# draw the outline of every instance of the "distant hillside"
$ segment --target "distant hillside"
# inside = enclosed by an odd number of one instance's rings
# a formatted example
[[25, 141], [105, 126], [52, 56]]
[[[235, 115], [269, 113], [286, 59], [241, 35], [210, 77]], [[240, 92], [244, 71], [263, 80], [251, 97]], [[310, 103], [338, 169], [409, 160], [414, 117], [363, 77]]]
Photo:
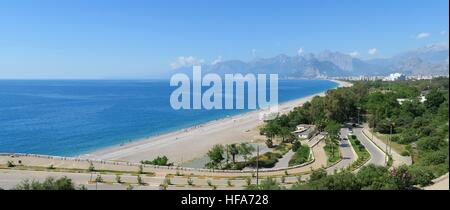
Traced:
[[[264, 58], [258, 59], [248, 62], [237, 60], [233, 60], [220, 62], [213, 65], [203, 65], [203, 73], [211, 72], [220, 74], [233, 73], [240, 73], [244, 74], [249, 73], [278, 73], [281, 78], [291, 77], [300, 78], [314, 78], [340, 76], [379, 75], [385, 75], [394, 72], [401, 72], [410, 75], [448, 74], [449, 70], [449, 55], [448, 44], [437, 44], [428, 46], [408, 52], [397, 55], [391, 58], [367, 60], [365, 61], [340, 52], [334, 52], [327, 50], [317, 54], [304, 54], [296, 56], [289, 56], [282, 54], [272, 58]], [[185, 67], [175, 70], [179, 72], [191, 72], [191, 67]]]
[[416, 75], [420, 74], [424, 75], [435, 74], [448, 74], [449, 70], [449, 48], [448, 44], [433, 44], [435, 45], [430, 45], [411, 51], [397, 55], [391, 58], [385, 59], [379, 59], [368, 61], [368, 63], [384, 67], [388, 69], [392, 72], [399, 72], [404, 73], [408, 75]]

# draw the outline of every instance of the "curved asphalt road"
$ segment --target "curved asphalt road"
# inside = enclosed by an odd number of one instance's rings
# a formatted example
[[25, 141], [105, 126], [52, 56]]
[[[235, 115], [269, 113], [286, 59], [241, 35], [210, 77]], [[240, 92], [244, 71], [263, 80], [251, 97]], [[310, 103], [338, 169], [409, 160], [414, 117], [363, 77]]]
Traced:
[[371, 164], [383, 166], [387, 165], [386, 164], [385, 157], [386, 159], [385, 153], [379, 148], [369, 139], [362, 133], [362, 128], [353, 128], [353, 133], [361, 143], [363, 145], [364, 145], [367, 150], [370, 154], [371, 156], [370, 160], [366, 163], [366, 165]]
[[[397, 167], [403, 165], [412, 165], [412, 160], [410, 156], [402, 156], [397, 152], [394, 150], [389, 151], [389, 152], [392, 157], [393, 161], [393, 167]], [[375, 135], [372, 142], [377, 145], [385, 152], [386, 145], [383, 141], [379, 140]], [[367, 123], [366, 123], [364, 124], [363, 125], [363, 132], [369, 135], [371, 134], [370, 130]]]

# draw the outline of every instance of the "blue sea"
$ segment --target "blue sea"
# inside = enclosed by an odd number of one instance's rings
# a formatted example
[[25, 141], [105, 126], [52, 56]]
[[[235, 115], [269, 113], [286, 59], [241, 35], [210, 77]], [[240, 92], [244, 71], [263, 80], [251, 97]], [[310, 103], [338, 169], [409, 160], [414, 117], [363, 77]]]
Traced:
[[[248, 111], [249, 110], [173, 110], [170, 105], [170, 94], [177, 87], [170, 87], [169, 81], [158, 80], [140, 81], [85, 81], [53, 80], [49, 81], [39, 80], [0, 80], [0, 152], [13, 152], [73, 156], [88, 153], [99, 149], [165, 133]], [[336, 83], [324, 80], [280, 80], [279, 85], [279, 102], [284, 102], [313, 94], [337, 87]]]

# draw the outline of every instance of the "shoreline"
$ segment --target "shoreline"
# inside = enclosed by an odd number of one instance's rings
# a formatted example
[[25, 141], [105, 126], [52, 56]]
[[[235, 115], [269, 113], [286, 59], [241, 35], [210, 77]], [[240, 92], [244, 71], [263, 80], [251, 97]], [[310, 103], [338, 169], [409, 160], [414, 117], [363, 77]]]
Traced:
[[[264, 123], [259, 118], [260, 113], [264, 110], [255, 110], [211, 121], [205, 123], [192, 126], [188, 128], [180, 129], [163, 134], [146, 138], [134, 140], [128, 143], [108, 147], [95, 150], [89, 154], [82, 154], [75, 157], [96, 159], [122, 161], [131, 162], [139, 162], [142, 160], [151, 160], [158, 156], [167, 156], [170, 162], [174, 162], [175, 164], [179, 164], [190, 161], [203, 156], [213, 146], [217, 144], [223, 144], [264, 141], [264, 137], [260, 135], [258, 127]], [[312, 95], [284, 102], [279, 105], [279, 113], [285, 113], [298, 106], [302, 105], [316, 96], [323, 96], [327, 91], [323, 91]], [[351, 83], [334, 80], [329, 80], [338, 84], [337, 88], [351, 86]]]

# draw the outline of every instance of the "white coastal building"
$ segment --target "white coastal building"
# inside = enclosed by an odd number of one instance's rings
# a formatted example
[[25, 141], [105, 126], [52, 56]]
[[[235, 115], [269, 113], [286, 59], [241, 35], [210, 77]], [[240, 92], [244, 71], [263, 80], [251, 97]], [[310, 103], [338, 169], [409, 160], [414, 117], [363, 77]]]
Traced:
[[294, 134], [298, 136], [298, 138], [305, 139], [307, 139], [309, 136], [314, 130], [314, 125], [301, 124], [297, 126], [296, 127], [297, 130], [293, 132]]
[[384, 81], [404, 81], [406, 80], [406, 76], [404, 74], [398, 73], [395, 73], [391, 74], [387, 77], [385, 77]]

